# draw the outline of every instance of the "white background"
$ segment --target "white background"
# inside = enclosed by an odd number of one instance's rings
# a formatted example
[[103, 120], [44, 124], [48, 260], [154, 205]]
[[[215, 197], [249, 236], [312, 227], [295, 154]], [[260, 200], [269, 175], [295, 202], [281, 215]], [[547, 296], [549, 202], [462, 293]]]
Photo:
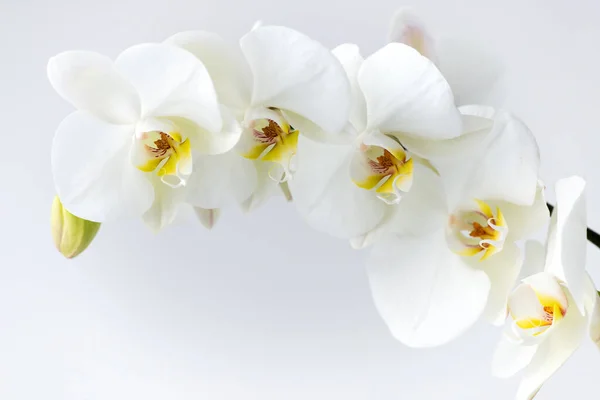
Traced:
[[[498, 331], [482, 324], [445, 348], [422, 350], [408, 349], [392, 339], [372, 304], [363, 265], [365, 253], [352, 251], [346, 243], [309, 230], [295, 213], [293, 207], [278, 198], [248, 217], [235, 210], [226, 213], [215, 230], [207, 233], [196, 221], [181, 222], [155, 236], [136, 221], [104, 226], [91, 248], [77, 260], [66, 261], [54, 250], [49, 231], [49, 210], [54, 193], [50, 169], [50, 147], [54, 129], [72, 108], [54, 93], [45, 76], [47, 58], [67, 49], [89, 49], [116, 56], [120, 50], [139, 42], [159, 41], [181, 30], [198, 29], [213, 30], [234, 42], [259, 18], [270, 24], [285, 24], [302, 31], [331, 47], [346, 41], [357, 42], [367, 55], [385, 42], [389, 18], [400, 4], [394, 1], [254, 0], [79, 0], [0, 0], [0, 110], [2, 187], [0, 195], [0, 394], [2, 400], [239, 399], [512, 399], [518, 381], [492, 379], [489, 366]], [[436, 35], [471, 38], [505, 61], [506, 106], [523, 118], [538, 137], [542, 155], [542, 174], [553, 200], [553, 181], [569, 174], [586, 172], [589, 180], [589, 225], [600, 229], [600, 158], [598, 153], [600, 109], [600, 3], [594, 1], [524, 0], [426, 0], [413, 3]], [[599, 396], [600, 352], [588, 343], [544, 386], [539, 399], [592, 398]], [[590, 247], [589, 268], [596, 279], [600, 277], [600, 250]]]

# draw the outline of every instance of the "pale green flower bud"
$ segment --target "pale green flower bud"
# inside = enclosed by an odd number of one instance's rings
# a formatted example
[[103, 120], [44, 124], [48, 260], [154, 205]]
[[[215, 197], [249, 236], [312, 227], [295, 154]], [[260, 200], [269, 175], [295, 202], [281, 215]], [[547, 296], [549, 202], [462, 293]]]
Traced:
[[51, 215], [51, 226], [52, 234], [57, 250], [67, 258], [73, 258], [81, 253], [88, 247], [95, 237], [100, 227], [100, 223], [90, 221], [77, 217], [66, 210], [63, 206], [58, 196], [56, 196], [53, 201]]

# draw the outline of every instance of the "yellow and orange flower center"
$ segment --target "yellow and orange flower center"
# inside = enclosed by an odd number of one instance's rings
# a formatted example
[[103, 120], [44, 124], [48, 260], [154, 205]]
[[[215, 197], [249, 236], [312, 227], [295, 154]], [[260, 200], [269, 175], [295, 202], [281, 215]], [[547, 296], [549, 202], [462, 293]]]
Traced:
[[378, 198], [389, 204], [395, 204], [399, 202], [403, 194], [409, 191], [413, 180], [413, 161], [402, 148], [398, 143], [397, 148], [392, 150], [377, 146], [360, 145], [361, 157], [353, 161], [352, 176], [353, 182], [359, 187], [368, 190], [374, 190]]
[[283, 114], [277, 109], [267, 109], [273, 119], [269, 118], [262, 118], [249, 121], [249, 126], [237, 146], [238, 150], [242, 156], [249, 159], [275, 163], [269, 170], [269, 176], [274, 180], [281, 182], [288, 180], [291, 176], [293, 171], [292, 160], [296, 153], [298, 140], [300, 131], [296, 130], [286, 122]]
[[185, 185], [187, 177], [191, 172], [191, 148], [189, 139], [182, 140], [181, 134], [174, 132], [153, 131], [151, 132], [145, 132], [140, 136], [141, 146], [141, 159], [137, 165], [137, 168], [145, 172], [156, 172], [157, 174], [165, 184], [175, 187]]
[[541, 296], [536, 291], [541, 308], [540, 312], [536, 315], [518, 318], [511, 314], [512, 317], [517, 327], [525, 331], [527, 334], [535, 337], [540, 335], [547, 331], [551, 326], [563, 319], [566, 314], [566, 308], [562, 308], [560, 303], [556, 298]]
[[480, 260], [484, 260], [502, 249], [508, 230], [507, 226], [500, 208], [497, 208], [495, 214], [488, 204], [480, 200], [475, 200], [477, 207], [475, 210], [461, 211], [451, 215], [449, 220], [450, 242], [456, 253], [465, 256], [470, 256], [481, 255]]

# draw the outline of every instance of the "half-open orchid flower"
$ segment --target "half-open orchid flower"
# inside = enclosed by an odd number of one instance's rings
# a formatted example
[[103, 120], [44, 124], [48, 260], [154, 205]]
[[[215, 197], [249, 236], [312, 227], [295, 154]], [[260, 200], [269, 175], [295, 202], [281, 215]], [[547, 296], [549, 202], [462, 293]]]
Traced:
[[545, 256], [527, 255], [528, 270], [541, 271], [524, 279], [510, 295], [508, 306], [509, 313], [502, 338], [496, 350], [493, 361], [493, 375], [505, 378], [524, 370], [523, 377], [516, 396], [516, 400], [530, 400], [536, 395], [546, 380], [556, 372], [579, 346], [587, 335], [597, 342], [600, 333], [600, 328], [597, 323], [599, 313], [598, 304], [599, 298], [593, 283], [585, 271], [587, 242], [586, 237], [586, 219], [585, 182], [582, 178], [575, 176], [557, 181], [556, 185], [557, 205], [552, 215]]
[[[484, 313], [491, 322], [501, 323], [506, 315], [506, 304], [508, 295], [518, 277], [522, 262], [522, 256], [515, 242], [526, 238], [545, 224], [548, 219], [548, 211], [538, 179], [539, 159], [537, 145], [531, 133], [523, 123], [505, 112], [475, 106], [461, 109], [462, 113], [483, 116], [494, 120], [494, 127], [482, 152], [470, 154], [459, 162], [470, 164], [470, 173], [460, 178], [451, 173], [456, 160], [440, 164], [440, 172], [445, 184], [450, 207], [438, 207], [429, 211], [444, 215], [436, 228], [419, 234], [412, 231], [385, 235], [375, 244], [368, 265], [368, 274], [376, 306], [395, 337], [409, 346], [424, 347], [441, 345], [455, 338], [468, 328]], [[403, 221], [397, 217], [390, 225], [401, 225]]]
[[285, 27], [258, 25], [243, 37], [238, 46], [232, 45], [213, 33], [197, 31], [178, 33], [166, 41], [189, 51], [205, 64], [214, 82], [220, 102], [229, 107], [243, 127], [243, 133], [235, 149], [223, 155], [205, 157], [188, 199], [193, 205], [206, 209], [218, 209], [229, 203], [240, 204], [246, 209], [252, 209], [279, 190], [280, 184], [293, 176], [298, 137], [307, 136], [320, 141], [339, 141], [348, 120], [350, 101], [350, 88], [344, 70], [337, 59], [323, 45], [296, 31]]
[[394, 15], [391, 21], [388, 38], [389, 42], [397, 42], [409, 45], [434, 62], [438, 67], [452, 88], [457, 105], [476, 104], [500, 105], [504, 96], [501, 80], [503, 72], [503, 67], [499, 60], [485, 50], [484, 46], [466, 38], [448, 37], [434, 38], [433, 34], [427, 30], [422, 20], [409, 8], [401, 8]]
[[65, 208], [78, 217], [97, 222], [124, 216], [142, 216], [153, 229], [159, 229], [173, 219], [194, 168], [193, 151], [207, 154], [225, 152], [235, 145], [241, 133], [234, 120], [222, 114], [210, 76], [201, 62], [186, 51], [166, 44], [144, 44], [129, 48], [119, 55], [114, 62], [107, 57], [93, 52], [79, 51], [64, 52], [50, 59], [48, 66], [48, 78], [57, 92], [76, 107], [77, 111], [66, 117], [57, 129], [52, 148], [52, 168], [57, 191]]
[[401, 223], [394, 229], [403, 229], [408, 225], [421, 231], [440, 219], [441, 214], [431, 210], [445, 208], [445, 199], [438, 173], [430, 162], [432, 158], [460, 158], [466, 149], [479, 142], [491, 126], [491, 120], [476, 116], [463, 116], [455, 106], [450, 88], [440, 73], [432, 62], [407, 45], [392, 43], [363, 60], [356, 45], [344, 44], [332, 51], [346, 69], [352, 88], [351, 126], [343, 143], [322, 143], [307, 137], [300, 137], [298, 145], [297, 173], [290, 183], [297, 207], [311, 226], [335, 236], [352, 240], [354, 247], [362, 247], [374, 241], [374, 233], [382, 230], [396, 213]]

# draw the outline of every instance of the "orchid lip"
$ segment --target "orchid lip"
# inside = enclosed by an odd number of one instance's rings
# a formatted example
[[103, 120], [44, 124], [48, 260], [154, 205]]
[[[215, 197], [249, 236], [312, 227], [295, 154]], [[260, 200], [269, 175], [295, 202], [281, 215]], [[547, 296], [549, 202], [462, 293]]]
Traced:
[[373, 133], [374, 138], [363, 132], [352, 162], [352, 180], [360, 188], [373, 191], [376, 197], [389, 205], [398, 204], [406, 193], [410, 190], [413, 180], [413, 161], [401, 145], [391, 138], [380, 133]]
[[481, 261], [486, 259], [496, 253], [502, 251], [509, 230], [500, 208], [496, 208], [495, 213], [490, 206], [484, 201], [477, 199], [473, 202], [477, 205], [475, 209], [467, 210], [462, 210], [451, 215], [449, 222], [449, 235], [450, 243], [456, 253], [465, 256], [472, 256], [479, 255]]
[[177, 188], [186, 185], [187, 179], [191, 172], [191, 147], [189, 138], [183, 139], [179, 132], [173, 131], [167, 132], [157, 130], [138, 133], [136, 142], [137, 156], [136, 167], [142, 171], [149, 173], [155, 173], [160, 179], [162, 183], [172, 188]]
[[267, 108], [263, 110], [256, 110], [246, 115], [247, 119], [245, 133], [239, 143], [238, 148], [242, 156], [249, 159], [261, 161], [272, 162], [280, 165], [283, 169], [283, 178], [278, 177], [272, 167], [269, 171], [269, 178], [278, 182], [284, 182], [290, 179], [293, 173], [292, 160], [296, 153], [299, 131], [293, 128], [286, 120], [283, 114], [279, 109], [273, 108]]
[[[512, 319], [513, 330], [517, 335], [525, 340], [534, 340], [549, 332], [549, 330], [559, 324], [566, 315], [569, 307], [567, 297], [564, 292], [565, 288], [552, 276], [534, 276], [537, 280], [538, 284], [530, 283], [523, 283], [514, 290], [509, 299], [509, 313]], [[541, 286], [538, 282], [542, 282]]]

